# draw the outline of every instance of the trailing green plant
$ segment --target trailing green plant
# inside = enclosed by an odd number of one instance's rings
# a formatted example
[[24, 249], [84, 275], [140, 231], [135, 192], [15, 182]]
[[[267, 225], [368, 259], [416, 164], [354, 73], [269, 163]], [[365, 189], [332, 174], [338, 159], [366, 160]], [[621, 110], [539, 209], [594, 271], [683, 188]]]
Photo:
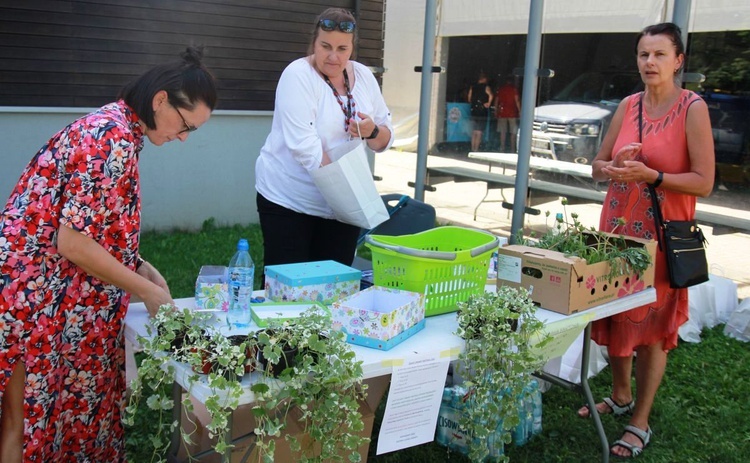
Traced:
[[[248, 359], [244, 356], [250, 343], [234, 343], [212, 328], [210, 313], [197, 313], [189, 309], [177, 309], [169, 305], [163, 305], [147, 327], [147, 336], [138, 336], [138, 342], [145, 356], [139, 365], [136, 378], [132, 381], [130, 399], [125, 411], [124, 423], [133, 425], [139, 409], [139, 404], [147, 390], [151, 393], [146, 399], [147, 407], [158, 415], [157, 432], [149, 438], [153, 447], [152, 461], [163, 461], [163, 456], [169, 447], [171, 435], [178, 426], [172, 414], [175, 405], [171, 395], [171, 386], [177, 372], [177, 363], [187, 364], [184, 369], [189, 392], [196, 383], [203, 382], [211, 391], [205, 401], [205, 406], [212, 420], [206, 426], [210, 436], [217, 438], [216, 451], [222, 455], [231, 448], [226, 439], [231, 413], [238, 406], [243, 390], [239, 380], [245, 372]], [[181, 406], [188, 412], [194, 411], [189, 395], [183, 399]], [[181, 436], [185, 442], [190, 443], [190, 434], [180, 429]], [[210, 365], [206, 372], [204, 365]]]
[[[564, 206], [568, 203], [563, 200], [564, 217], [556, 217], [552, 226], [547, 226], [547, 231], [539, 237], [533, 231], [528, 239], [523, 236], [521, 229], [516, 236], [516, 243], [560, 252], [567, 256], [575, 256], [583, 259], [589, 264], [608, 262], [609, 266], [608, 278], [610, 281], [619, 276], [635, 274], [641, 275], [651, 266], [651, 257], [646, 247], [636, 246], [629, 246], [624, 236], [615, 232], [626, 223], [624, 218], [619, 218], [617, 228], [611, 233], [602, 232], [592, 227], [587, 228], [580, 222], [576, 213], [569, 214], [572, 221], [568, 221], [568, 214]], [[549, 218], [551, 212], [547, 211], [545, 216]]]
[[[300, 462], [344, 461], [344, 454], [350, 462], [360, 461], [359, 447], [370, 439], [359, 435], [365, 427], [359, 407], [366, 394], [366, 386], [361, 383], [362, 367], [346, 340], [345, 333], [330, 330], [331, 322], [329, 314], [311, 308], [292, 321], [270, 321], [268, 329], [257, 332], [255, 340], [259, 352], [269, 363], [261, 376], [250, 388], [256, 397], [253, 412], [256, 422], [257, 445], [264, 462], [272, 462], [275, 449], [274, 437], [280, 437], [288, 419], [296, 419], [310, 438], [305, 446], [296, 436], [286, 434], [291, 450], [298, 453]], [[272, 371], [272, 367], [284, 361], [284, 351], [293, 352], [293, 357], [277, 376]]]
[[488, 455], [487, 440], [493, 434], [499, 431], [503, 444], [511, 443], [511, 432], [519, 423], [519, 397], [526, 393], [525, 388], [530, 382], [532, 373], [540, 369], [544, 362], [535, 349], [549, 342], [548, 336], [542, 334], [543, 323], [535, 317], [536, 309], [526, 289], [501, 286], [496, 293], [487, 292], [472, 296], [466, 301], [458, 304], [458, 326], [456, 334], [466, 341], [466, 347], [459, 357], [458, 369], [468, 393], [461, 417], [460, 424], [470, 437], [469, 458], [475, 462], [485, 461]]

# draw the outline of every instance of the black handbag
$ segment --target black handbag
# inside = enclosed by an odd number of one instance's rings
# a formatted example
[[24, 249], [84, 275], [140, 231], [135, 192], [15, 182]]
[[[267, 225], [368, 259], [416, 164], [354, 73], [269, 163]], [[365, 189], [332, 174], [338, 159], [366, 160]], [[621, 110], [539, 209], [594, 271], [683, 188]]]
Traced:
[[[656, 191], [653, 185], [647, 184], [653, 205], [654, 218], [659, 248], [665, 252], [671, 288], [686, 288], [709, 280], [707, 260], [704, 246], [707, 242], [702, 231], [695, 220], [687, 221], [665, 221], [663, 218]], [[639, 141], [642, 141], [642, 95], [639, 104]]]
[[675, 288], [686, 288], [709, 280], [707, 261], [704, 245], [706, 241], [702, 231], [695, 221], [664, 221], [662, 216], [655, 189], [649, 184], [649, 191], [653, 202], [654, 216], [660, 249], [665, 251], [667, 265], [669, 273], [670, 287]]

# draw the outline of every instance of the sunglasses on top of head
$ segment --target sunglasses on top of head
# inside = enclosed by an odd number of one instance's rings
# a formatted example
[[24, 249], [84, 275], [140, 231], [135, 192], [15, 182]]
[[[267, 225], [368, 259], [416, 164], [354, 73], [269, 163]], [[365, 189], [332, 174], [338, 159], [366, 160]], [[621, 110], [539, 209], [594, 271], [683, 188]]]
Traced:
[[321, 19], [319, 22], [319, 26], [322, 30], [327, 31], [332, 31], [338, 28], [341, 32], [348, 33], [353, 33], [356, 26], [355, 22], [351, 21], [344, 21], [338, 22], [334, 20], [328, 19]]

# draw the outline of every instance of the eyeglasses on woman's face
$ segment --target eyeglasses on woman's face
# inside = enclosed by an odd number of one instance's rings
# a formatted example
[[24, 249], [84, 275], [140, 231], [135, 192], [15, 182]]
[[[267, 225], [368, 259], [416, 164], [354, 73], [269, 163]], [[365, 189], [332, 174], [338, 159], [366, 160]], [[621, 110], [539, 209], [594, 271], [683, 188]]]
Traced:
[[321, 19], [319, 22], [319, 27], [323, 30], [327, 32], [334, 31], [337, 27], [341, 32], [348, 33], [353, 33], [356, 27], [355, 22], [351, 21], [344, 21], [338, 22], [334, 20], [328, 19]]
[[189, 124], [186, 120], [177, 106], [173, 106], [174, 110], [175, 109], [182, 120], [185, 127], [185, 128], [178, 132], [178, 134], [193, 132], [199, 129], [195, 126]]

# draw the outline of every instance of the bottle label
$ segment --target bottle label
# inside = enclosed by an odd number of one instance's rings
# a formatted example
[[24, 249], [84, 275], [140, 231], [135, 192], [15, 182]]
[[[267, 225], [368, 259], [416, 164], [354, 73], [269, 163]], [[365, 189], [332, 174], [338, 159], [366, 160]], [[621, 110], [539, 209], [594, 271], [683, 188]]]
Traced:
[[230, 297], [230, 305], [229, 310], [237, 309], [244, 310], [249, 309], [250, 300], [252, 296], [253, 289], [254, 269], [245, 267], [231, 267], [228, 273]]

